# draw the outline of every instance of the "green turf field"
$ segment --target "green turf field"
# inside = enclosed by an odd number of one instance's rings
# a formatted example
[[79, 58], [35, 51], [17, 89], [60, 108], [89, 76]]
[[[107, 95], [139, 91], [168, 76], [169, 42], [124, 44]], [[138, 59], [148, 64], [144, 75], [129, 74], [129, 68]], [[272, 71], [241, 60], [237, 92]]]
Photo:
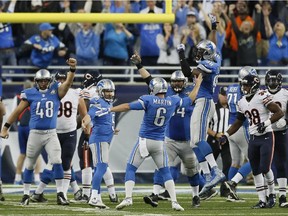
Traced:
[[[107, 210], [101, 210], [91, 207], [87, 204], [72, 203], [68, 206], [60, 206], [56, 205], [56, 193], [48, 193], [45, 195], [49, 202], [44, 204], [30, 202], [30, 205], [23, 207], [18, 204], [22, 196], [22, 193], [11, 193], [5, 194], [5, 201], [0, 203], [0, 215], [82, 215], [150, 215], [191, 215], [195, 216], [202, 215], [200, 216], [213, 215], [233, 216], [260, 215], [288, 215], [288, 209], [279, 208], [278, 205], [271, 209], [251, 209], [251, 206], [257, 203], [258, 201], [256, 194], [245, 193], [241, 193], [241, 198], [245, 198], [245, 202], [239, 203], [233, 203], [227, 202], [224, 198], [217, 196], [208, 201], [202, 201], [200, 208], [193, 208], [191, 205], [191, 197], [189, 193], [189, 188], [188, 186], [185, 193], [185, 189], [181, 188], [181, 191], [177, 190], [178, 202], [185, 208], [185, 212], [176, 212], [171, 209], [171, 203], [168, 201], [159, 201], [159, 205], [157, 208], [153, 208], [143, 202], [143, 195], [148, 194], [152, 191], [147, 189], [147, 193], [140, 190], [134, 193], [133, 201], [133, 205], [119, 211], [115, 209], [116, 204], [110, 203], [107, 192], [104, 192], [102, 196], [103, 202], [111, 208]], [[124, 198], [123, 190], [117, 193], [120, 199]], [[68, 195], [71, 200], [73, 195]]]

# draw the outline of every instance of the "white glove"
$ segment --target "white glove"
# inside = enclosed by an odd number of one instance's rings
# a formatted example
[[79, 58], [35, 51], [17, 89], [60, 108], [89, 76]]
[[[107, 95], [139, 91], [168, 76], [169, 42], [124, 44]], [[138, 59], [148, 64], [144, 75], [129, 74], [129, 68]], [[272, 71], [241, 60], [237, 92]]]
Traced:
[[177, 51], [178, 53], [182, 51], [184, 52], [185, 50], [185, 45], [184, 44], [180, 44], [178, 45], [177, 46]]
[[276, 127], [278, 128], [282, 128], [286, 126], [286, 124], [287, 124], [285, 119], [282, 118], [280, 119], [276, 122]]

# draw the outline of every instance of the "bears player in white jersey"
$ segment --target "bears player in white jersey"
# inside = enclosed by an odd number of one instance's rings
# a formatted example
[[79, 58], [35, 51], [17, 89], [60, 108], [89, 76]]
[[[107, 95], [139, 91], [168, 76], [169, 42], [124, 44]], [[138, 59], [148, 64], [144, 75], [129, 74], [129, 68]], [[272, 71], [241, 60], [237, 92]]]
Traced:
[[[225, 133], [223, 136], [223, 140], [232, 135], [241, 127], [247, 118], [249, 122], [249, 131], [250, 135], [248, 151], [248, 156], [251, 166], [257, 193], [258, 193], [259, 202], [251, 208], [271, 208], [275, 206], [275, 195], [274, 176], [271, 167], [273, 157], [274, 145], [274, 136], [271, 124], [276, 122], [284, 116], [283, 112], [277, 104], [272, 101], [272, 96], [267, 91], [259, 89], [260, 85], [259, 77], [255, 75], [249, 74], [243, 78], [241, 85], [241, 89], [244, 95], [238, 103], [238, 108], [239, 108], [236, 121], [231, 126]], [[266, 196], [264, 184], [264, 177], [266, 178], [268, 186], [269, 198], [266, 204]], [[269, 112], [273, 113], [271, 116]]]
[[280, 106], [285, 116], [275, 123], [271, 125], [274, 132], [275, 141], [275, 145], [273, 163], [276, 169], [276, 175], [279, 188], [279, 208], [287, 208], [288, 204], [286, 198], [287, 176], [286, 170], [287, 170], [287, 141], [287, 120], [288, 90], [283, 88], [282, 89], [282, 85], [283, 77], [279, 71], [270, 70], [266, 72], [265, 79], [265, 84], [267, 89], [269, 93], [273, 95], [273, 101]]
[[138, 168], [147, 157], [151, 156], [163, 178], [165, 187], [168, 191], [171, 198], [172, 208], [177, 211], [183, 211], [184, 209], [178, 204], [175, 191], [175, 185], [170, 172], [168, 164], [168, 160], [164, 142], [166, 127], [172, 115], [178, 108], [184, 104], [191, 104], [195, 99], [202, 81], [202, 76], [200, 75], [193, 90], [188, 97], [182, 99], [177, 96], [166, 96], [168, 85], [166, 81], [162, 78], [154, 78], [149, 82], [150, 95], [141, 96], [137, 102], [127, 103], [113, 107], [107, 112], [120, 112], [132, 110], [144, 110], [145, 112], [139, 134], [139, 138], [133, 149], [127, 162], [125, 178], [125, 190], [126, 194], [125, 199], [115, 208], [119, 210], [125, 207], [133, 204], [132, 197], [132, 193], [135, 182], [135, 174]]
[[214, 90], [218, 81], [218, 77], [220, 72], [221, 60], [221, 55], [216, 50], [216, 31], [217, 25], [216, 16], [209, 14], [212, 26], [212, 40], [204, 40], [199, 42], [194, 48], [193, 54], [194, 60], [198, 63], [197, 67], [191, 70], [191, 69], [185, 57], [185, 45], [183, 44], [178, 45], [177, 50], [179, 54], [180, 62], [182, 71], [186, 77], [194, 76], [201, 73], [203, 76], [203, 81], [196, 99], [194, 110], [192, 114], [190, 127], [191, 135], [191, 147], [197, 146], [201, 153], [209, 164], [211, 168], [211, 175], [205, 175], [206, 183], [200, 192], [200, 196], [212, 188], [225, 179], [225, 175], [223, 173], [218, 167], [211, 148], [207, 141], [207, 132], [209, 125], [209, 123], [214, 115], [215, 109], [215, 105], [213, 99]]
[[[2, 179], [1, 181], [2, 173], [2, 165], [1, 167], [2, 163], [1, 164], [2, 160], [2, 139], [0, 136], [0, 201], [5, 201], [5, 199], [3, 195], [2, 188]], [[0, 95], [0, 128], [2, 128], [3, 118], [3, 117], [6, 113], [6, 110], [4, 104], [2, 103], [2, 99]]]
[[[60, 106], [58, 114], [56, 131], [59, 139], [62, 151], [61, 156], [64, 173], [63, 186], [63, 192], [67, 200], [67, 193], [71, 178], [71, 164], [74, 153], [76, 148], [77, 140], [77, 131], [76, 133], [77, 125], [77, 113], [78, 111], [83, 122], [89, 122], [90, 118], [87, 112], [86, 106], [83, 98], [80, 98], [78, 89], [70, 88], [65, 96], [61, 99]], [[44, 202], [48, 201], [44, 198], [43, 192], [46, 187], [51, 181], [53, 178], [53, 170], [52, 172], [53, 165], [51, 162], [50, 157], [46, 167], [43, 171], [41, 175], [41, 181], [33, 195], [31, 197], [31, 201], [38, 202]], [[67, 72], [60, 71], [55, 74], [55, 81], [62, 83], [67, 79]], [[74, 183], [75, 192], [74, 190], [75, 195], [80, 189], [76, 182], [76, 186]], [[70, 204], [68, 202], [66, 203], [58, 203], [64, 205]], [[90, 131], [91, 130], [86, 131], [89, 137]]]
[[[78, 147], [78, 154], [80, 161], [80, 166], [82, 173], [82, 178], [83, 194], [82, 199], [88, 202], [91, 194], [92, 170], [92, 160], [93, 162], [91, 151], [88, 143], [89, 137], [85, 136], [83, 131], [80, 137]], [[98, 82], [102, 79], [102, 75], [97, 71], [91, 71], [84, 74], [83, 88], [80, 93], [80, 95], [85, 101], [88, 112], [89, 109], [90, 100], [94, 98], [98, 98], [98, 95], [96, 86]], [[107, 187], [110, 201], [116, 203], [118, 202], [118, 197], [115, 190], [114, 181], [114, 177], [108, 165], [106, 172], [103, 177], [105, 183]], [[101, 194], [98, 195], [101, 196]]]
[[23, 110], [30, 105], [31, 118], [29, 124], [30, 130], [27, 147], [26, 167], [24, 173], [24, 194], [21, 201], [21, 205], [28, 205], [30, 197], [30, 188], [36, 160], [44, 147], [51, 161], [54, 165], [54, 169], [57, 192], [57, 203], [67, 202], [63, 192], [63, 170], [61, 156], [61, 148], [60, 143], [57, 137], [56, 128], [57, 117], [61, 99], [65, 96], [72, 84], [75, 74], [77, 61], [73, 58], [69, 58], [66, 63], [70, 66], [70, 70], [68, 73], [66, 81], [62, 84], [57, 82], [51, 83], [52, 79], [49, 71], [45, 69], [41, 69], [36, 72], [34, 80], [35, 80], [35, 87], [23, 90], [21, 93], [22, 100], [17, 107], [8, 118], [2, 129], [0, 136], [7, 139], [9, 136], [9, 129], [12, 123], [15, 122], [18, 117]]

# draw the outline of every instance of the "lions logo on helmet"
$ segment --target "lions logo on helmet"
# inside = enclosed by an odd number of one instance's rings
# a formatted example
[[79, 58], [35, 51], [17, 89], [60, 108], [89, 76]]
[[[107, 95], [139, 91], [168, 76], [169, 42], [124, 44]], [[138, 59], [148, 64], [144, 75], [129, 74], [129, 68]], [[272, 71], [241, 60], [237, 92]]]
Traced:
[[257, 76], [258, 76], [257, 72], [253, 67], [249, 66], [245, 66], [243, 67], [239, 70], [238, 77], [238, 81], [241, 83], [244, 77], [250, 74]]
[[216, 53], [216, 46], [212, 41], [208, 40], [204, 40], [200, 42], [199, 42], [195, 49], [194, 47], [193, 54], [194, 58], [197, 63], [203, 60], [207, 60], [214, 61], [214, 56]]
[[182, 71], [178, 70], [174, 72], [173, 72], [170, 79], [172, 89], [177, 93], [181, 92], [186, 86], [187, 84], [187, 79], [184, 75]]
[[[39, 90], [39, 91], [44, 92], [45, 92], [49, 89], [52, 79], [49, 71], [45, 69], [41, 69], [37, 71], [35, 75], [34, 79], [36, 86]], [[47, 81], [47, 85], [46, 83], [42, 84], [42, 83], [40, 84], [41, 81]]]
[[156, 95], [162, 93], [167, 93], [168, 88], [168, 84], [167, 83], [163, 78], [157, 77], [158, 78], [154, 78], [150, 81], [149, 86], [151, 96], [152, 95]]
[[[255, 75], [250, 74], [246, 76], [242, 79], [241, 86], [241, 90], [246, 97], [249, 97], [253, 95], [259, 90], [260, 86], [260, 82], [259, 77]], [[247, 90], [247, 87], [251, 87], [249, 88]]]
[[265, 79], [265, 84], [267, 87], [269, 92], [275, 93], [279, 91], [282, 87], [282, 84], [283, 78], [281, 73], [277, 71], [272, 71], [270, 70], [266, 72]]
[[109, 102], [113, 102], [115, 98], [115, 86], [113, 82], [109, 79], [103, 79], [98, 82], [96, 87], [97, 89], [97, 91], [100, 97]]

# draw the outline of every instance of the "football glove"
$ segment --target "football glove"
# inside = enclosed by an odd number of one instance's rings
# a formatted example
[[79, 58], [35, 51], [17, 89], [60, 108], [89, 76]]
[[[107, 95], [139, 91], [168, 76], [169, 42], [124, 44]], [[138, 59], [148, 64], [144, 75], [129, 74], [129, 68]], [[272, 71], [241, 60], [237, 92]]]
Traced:
[[185, 49], [185, 45], [184, 44], [180, 44], [178, 45], [177, 46], [177, 52], [179, 53], [183, 51], [184, 53]]
[[266, 128], [265, 124], [266, 123], [262, 122], [257, 125], [257, 129], [258, 133], [264, 133]]
[[219, 143], [222, 145], [226, 144], [228, 140], [228, 137], [227, 136], [223, 134], [219, 139]]

